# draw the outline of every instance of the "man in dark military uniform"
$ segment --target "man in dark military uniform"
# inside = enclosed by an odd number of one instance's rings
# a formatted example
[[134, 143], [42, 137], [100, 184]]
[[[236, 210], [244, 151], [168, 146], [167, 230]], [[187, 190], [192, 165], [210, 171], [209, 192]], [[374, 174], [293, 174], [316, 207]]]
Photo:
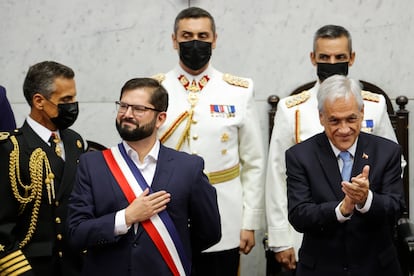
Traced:
[[78, 104], [76, 100], [76, 90], [73, 70], [66, 66], [52, 61], [46, 61], [34, 65], [30, 67], [23, 85], [24, 95], [31, 108], [30, 113], [21, 128], [11, 132], [2, 132], [0, 136], [0, 275], [78, 275], [81, 264], [81, 256], [69, 250], [65, 240], [64, 230], [68, 198], [71, 192], [79, 156], [84, 152], [83, 140], [79, 134], [67, 128], [75, 122], [78, 114]]

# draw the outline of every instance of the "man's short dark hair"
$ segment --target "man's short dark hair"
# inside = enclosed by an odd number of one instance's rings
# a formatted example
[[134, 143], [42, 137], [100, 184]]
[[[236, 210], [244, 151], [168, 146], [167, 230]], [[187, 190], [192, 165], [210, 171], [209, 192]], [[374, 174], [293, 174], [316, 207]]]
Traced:
[[325, 25], [317, 30], [314, 36], [313, 45], [313, 50], [315, 53], [316, 49], [316, 44], [317, 40], [321, 38], [326, 39], [334, 39], [339, 38], [343, 36], [347, 38], [348, 42], [348, 44], [349, 52], [352, 53], [352, 39], [351, 35], [348, 30], [341, 26], [335, 25]]
[[152, 78], [134, 78], [127, 81], [123, 86], [121, 90], [120, 99], [125, 91], [133, 90], [139, 88], [150, 88], [151, 95], [150, 100], [150, 104], [152, 104], [156, 110], [167, 111], [168, 105], [168, 94], [166, 89], [162, 86], [160, 82]]
[[215, 21], [211, 14], [207, 11], [198, 7], [189, 7], [189, 8], [182, 10], [177, 16], [175, 20], [174, 27], [174, 34], [177, 34], [179, 21], [183, 19], [194, 18], [194, 19], [201, 18], [209, 18], [211, 23], [211, 28], [214, 35], [216, 34], [216, 30]]
[[45, 61], [32, 65], [29, 69], [25, 78], [23, 86], [23, 90], [25, 98], [29, 105], [32, 106], [33, 96], [37, 93], [43, 95], [46, 99], [50, 99], [51, 95], [56, 89], [54, 83], [55, 79], [58, 78], [73, 79], [75, 75], [72, 69], [62, 64], [52, 61]]

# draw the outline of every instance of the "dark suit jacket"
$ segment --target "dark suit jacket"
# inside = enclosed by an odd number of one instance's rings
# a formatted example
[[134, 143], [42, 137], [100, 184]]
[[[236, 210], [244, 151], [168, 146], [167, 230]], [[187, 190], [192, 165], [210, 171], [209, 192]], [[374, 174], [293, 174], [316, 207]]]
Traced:
[[[73, 192], [69, 203], [68, 230], [72, 244], [78, 249], [87, 249], [87, 254], [82, 275], [171, 275], [171, 273], [151, 240], [140, 224], [137, 233], [133, 232], [132, 226], [126, 235], [114, 236], [114, 229], [116, 212], [129, 206], [127, 200], [108, 168], [101, 152], [90, 152], [81, 157], [79, 167]], [[199, 157], [176, 151], [161, 145], [155, 174], [151, 187], [153, 191], [165, 190], [171, 194], [171, 200], [167, 206], [167, 210], [177, 230], [183, 244], [187, 257], [191, 260], [192, 252], [203, 250], [218, 242], [221, 236], [219, 211], [217, 205], [216, 191], [209, 183], [207, 178], [203, 172], [205, 162]]]
[[296, 275], [336, 275], [400, 275], [399, 266], [396, 251], [393, 244], [393, 228], [404, 206], [400, 159], [401, 155], [401, 150], [399, 145], [383, 138], [363, 133], [359, 134], [352, 172], [352, 177], [361, 173], [364, 165], [370, 165], [369, 180], [373, 198], [369, 211], [363, 214], [355, 210], [350, 220], [340, 224], [336, 219], [335, 209], [345, 195], [341, 190], [341, 177], [337, 160], [324, 132], [316, 135], [286, 151], [289, 221], [297, 231], [304, 233]]
[[16, 124], [15, 120], [14, 115], [9, 102], [6, 96], [6, 91], [4, 87], [0, 86], [0, 131], [8, 131], [13, 130], [16, 128]]
[[[45, 186], [43, 187], [40, 205], [34, 233], [28, 244], [21, 249], [35, 270], [39, 269], [50, 272], [50, 275], [78, 275], [80, 268], [80, 255], [70, 251], [64, 233], [64, 229], [67, 211], [67, 203], [73, 184], [79, 156], [84, 152], [83, 140], [77, 133], [69, 129], [59, 131], [65, 147], [66, 162], [59, 158], [51, 147], [47, 144], [33, 131], [26, 121], [21, 128], [11, 133], [17, 139], [19, 146], [20, 178], [27, 186], [31, 183], [29, 172], [29, 159], [34, 149], [41, 148], [46, 154], [52, 171], [55, 175], [55, 182], [56, 198], [50, 205]], [[34, 204], [34, 200], [25, 206], [23, 213], [18, 212], [22, 206], [16, 199], [13, 193], [9, 175], [10, 153], [13, 148], [10, 138], [0, 141], [0, 200], [1, 204], [0, 213], [0, 244], [5, 246], [5, 250], [0, 252], [0, 259], [4, 257], [18, 249], [18, 245], [26, 236], [31, 220]], [[37, 266], [35, 258], [42, 258], [42, 265]], [[20, 195], [25, 194], [20, 187]], [[46, 174], [43, 169], [43, 180]]]

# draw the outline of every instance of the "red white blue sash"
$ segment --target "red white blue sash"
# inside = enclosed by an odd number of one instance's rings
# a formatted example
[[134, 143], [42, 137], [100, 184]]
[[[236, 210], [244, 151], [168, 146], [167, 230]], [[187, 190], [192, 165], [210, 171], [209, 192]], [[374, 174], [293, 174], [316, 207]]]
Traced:
[[[173, 275], [190, 275], [191, 266], [185, 254], [184, 248], [174, 224], [166, 210], [165, 210], [153, 216], [148, 220], [141, 222], [141, 224], [152, 240], [170, 269]], [[134, 163], [127, 154], [122, 142], [116, 147], [102, 151], [108, 166], [128, 201], [130, 203], [147, 188], [152, 192], [151, 188], [147, 184], [141, 173]]]

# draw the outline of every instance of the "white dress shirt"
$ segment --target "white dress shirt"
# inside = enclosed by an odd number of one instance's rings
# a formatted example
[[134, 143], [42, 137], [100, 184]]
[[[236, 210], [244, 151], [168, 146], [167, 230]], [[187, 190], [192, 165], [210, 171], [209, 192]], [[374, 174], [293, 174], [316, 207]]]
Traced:
[[[155, 172], [160, 148], [160, 142], [157, 140], [153, 147], [148, 154], [144, 157], [144, 161], [141, 163], [139, 159], [138, 153], [134, 150], [124, 141], [122, 142], [128, 155], [140, 171], [148, 185], [151, 187]], [[131, 226], [126, 224], [125, 215], [125, 208], [116, 213], [115, 220], [115, 224], [114, 231], [115, 235], [121, 235], [126, 234]], [[138, 227], [138, 222], [134, 226], [135, 232]]]

